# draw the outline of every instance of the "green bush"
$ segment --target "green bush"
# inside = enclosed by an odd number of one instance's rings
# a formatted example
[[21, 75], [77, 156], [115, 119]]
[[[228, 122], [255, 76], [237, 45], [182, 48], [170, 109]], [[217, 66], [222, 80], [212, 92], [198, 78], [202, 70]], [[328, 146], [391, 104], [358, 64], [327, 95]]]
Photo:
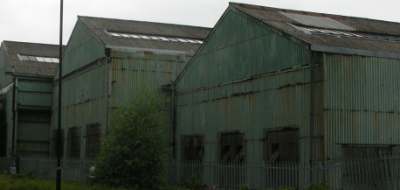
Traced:
[[95, 182], [122, 187], [130, 187], [142, 189], [158, 189], [163, 185], [165, 177], [165, 160], [167, 151], [166, 131], [166, 118], [164, 98], [155, 91], [145, 89], [140, 90], [141, 94], [135, 97], [132, 103], [128, 106], [117, 110], [113, 116], [111, 130], [109, 134], [107, 135], [96, 163]]

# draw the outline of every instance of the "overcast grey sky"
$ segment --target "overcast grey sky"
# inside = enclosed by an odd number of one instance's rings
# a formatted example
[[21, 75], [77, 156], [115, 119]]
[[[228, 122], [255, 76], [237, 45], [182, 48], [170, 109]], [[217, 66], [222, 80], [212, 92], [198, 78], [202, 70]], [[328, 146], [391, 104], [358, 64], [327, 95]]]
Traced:
[[[211, 27], [214, 25], [228, 5], [229, 0], [65, 0], [65, 39], [64, 43], [66, 43], [76, 21], [77, 15], [107, 17], [136, 20], [151, 21], [195, 25]], [[58, 43], [58, 22], [59, 0], [0, 0], [0, 41], [9, 40], [50, 43]], [[232, 1], [283, 8], [338, 14], [372, 18], [400, 22], [399, 0], [288, 0], [234, 0]]]

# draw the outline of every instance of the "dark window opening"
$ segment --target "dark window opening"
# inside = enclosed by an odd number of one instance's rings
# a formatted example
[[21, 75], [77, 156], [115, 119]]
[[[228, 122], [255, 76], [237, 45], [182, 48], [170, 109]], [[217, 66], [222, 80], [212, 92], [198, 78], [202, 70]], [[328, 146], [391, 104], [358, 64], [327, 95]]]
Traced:
[[75, 127], [73, 127], [69, 129], [68, 136], [68, 154], [70, 158], [80, 158], [81, 137], [80, 128], [76, 127]]
[[101, 142], [101, 128], [100, 124], [89, 124], [91, 125], [87, 125], [86, 132], [86, 157], [89, 158], [95, 158], [98, 154], [100, 152]]
[[61, 150], [58, 150], [58, 148], [59, 148], [57, 143], [59, 142], [57, 140], [58, 136], [58, 130], [56, 129], [54, 130], [53, 131], [52, 141], [53, 147], [53, 152], [54, 152], [53, 156], [55, 157], [57, 156], [57, 152], [60, 151], [61, 155], [61, 158], [64, 154], [64, 136], [65, 138], [64, 130], [61, 130], [61, 147], [60, 145]]
[[264, 157], [265, 161], [270, 162], [290, 161], [295, 162], [299, 161], [298, 142], [298, 129], [283, 129], [285, 130], [274, 131], [270, 131], [266, 133], [264, 147]]
[[189, 135], [187, 136], [183, 136], [182, 139], [182, 149], [183, 147], [182, 153], [182, 157], [184, 161], [201, 161], [203, 160], [204, 150], [204, 140], [203, 136], [199, 135]]
[[222, 133], [220, 137], [220, 151], [219, 158], [221, 162], [228, 163], [236, 162], [237, 163], [242, 163], [244, 162], [246, 157], [245, 140], [244, 134], [239, 132], [231, 132], [229, 133]]

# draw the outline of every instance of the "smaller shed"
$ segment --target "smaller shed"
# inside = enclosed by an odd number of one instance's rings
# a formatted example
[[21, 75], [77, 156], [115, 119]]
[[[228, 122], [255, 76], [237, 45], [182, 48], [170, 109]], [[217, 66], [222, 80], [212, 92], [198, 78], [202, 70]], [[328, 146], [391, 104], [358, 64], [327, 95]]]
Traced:
[[0, 127], [0, 156], [7, 156], [16, 155], [24, 157], [38, 157], [45, 158], [49, 156], [50, 150], [49, 135], [51, 119], [52, 93], [52, 88], [53, 78], [56, 73], [56, 69], [58, 64], [58, 46], [54, 45], [9, 41], [5, 41], [1, 44], [0, 51], [0, 100], [1, 98], [0, 115], [1, 120]]

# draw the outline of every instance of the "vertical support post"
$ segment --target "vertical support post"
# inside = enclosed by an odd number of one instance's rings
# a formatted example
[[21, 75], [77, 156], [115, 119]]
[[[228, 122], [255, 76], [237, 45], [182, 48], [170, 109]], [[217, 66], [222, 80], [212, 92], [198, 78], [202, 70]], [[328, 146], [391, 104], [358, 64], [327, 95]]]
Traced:
[[57, 159], [56, 180], [56, 190], [61, 190], [62, 168], [61, 164], [62, 150], [61, 146], [62, 146], [62, 123], [62, 113], [61, 115], [62, 107], [62, 77], [63, 71], [62, 73], [63, 66], [62, 68], [63, 58], [63, 9], [64, 4], [63, 0], [60, 0], [60, 20], [59, 41], [59, 62], [58, 83], [58, 120], [57, 141]]
[[17, 126], [17, 119], [18, 121], [17, 114], [18, 114], [17, 107], [17, 99], [16, 101], [17, 95], [17, 82], [18, 80], [16, 76], [14, 75], [13, 87], [12, 102], [13, 123], [12, 134], [12, 147], [11, 152], [12, 150], [13, 164], [13, 171], [15, 168], [15, 173], [18, 174], [20, 170], [19, 169], [20, 164], [18, 155], [17, 154], [16, 146], [17, 140], [16, 136]]

